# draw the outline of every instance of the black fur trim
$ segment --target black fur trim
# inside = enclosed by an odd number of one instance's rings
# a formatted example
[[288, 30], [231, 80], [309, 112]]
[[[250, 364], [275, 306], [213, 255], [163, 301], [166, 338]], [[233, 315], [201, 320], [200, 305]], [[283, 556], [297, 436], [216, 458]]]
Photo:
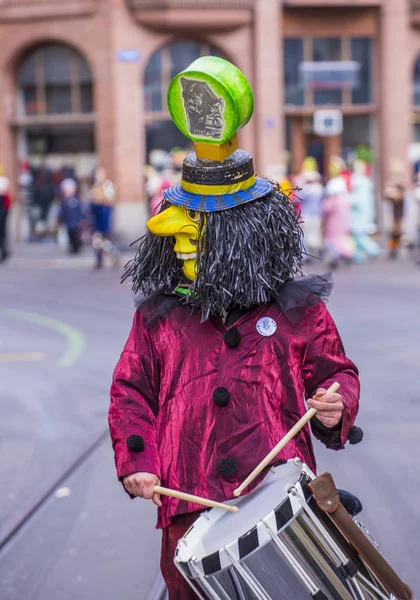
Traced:
[[328, 273], [324, 275], [311, 275], [302, 277], [286, 283], [282, 287], [276, 298], [278, 304], [282, 312], [289, 322], [294, 324], [301, 320], [306, 309], [317, 304], [321, 301], [327, 303], [333, 287], [332, 273]]
[[230, 458], [226, 458], [218, 461], [217, 466], [217, 471], [221, 476], [226, 478], [231, 477], [237, 473], [238, 469], [237, 463], [234, 459]]
[[142, 452], [144, 449], [145, 445], [143, 437], [138, 435], [130, 435], [126, 440], [126, 444], [129, 450], [133, 452]]
[[226, 406], [229, 402], [231, 394], [230, 393], [225, 387], [217, 387], [213, 392], [213, 400], [217, 406], [223, 407]]
[[231, 327], [224, 335], [224, 340], [226, 344], [227, 345], [232, 348], [236, 347], [240, 344], [241, 340], [241, 334], [239, 330], [235, 327]]

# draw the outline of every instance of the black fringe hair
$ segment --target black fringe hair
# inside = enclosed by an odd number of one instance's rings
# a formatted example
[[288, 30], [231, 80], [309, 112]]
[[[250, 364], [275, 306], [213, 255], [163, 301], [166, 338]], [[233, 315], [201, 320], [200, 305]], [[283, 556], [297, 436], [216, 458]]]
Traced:
[[[203, 322], [213, 314], [223, 315], [231, 306], [249, 307], [278, 298], [285, 283], [302, 274], [303, 234], [298, 214], [290, 198], [275, 187], [272, 192], [264, 197], [228, 210], [205, 214], [198, 224], [200, 241], [197, 246], [197, 277], [191, 285], [190, 293], [185, 297], [185, 302], [201, 312]], [[183, 279], [183, 262], [175, 257], [173, 237], [159, 237], [148, 232], [141, 238], [136, 256], [126, 265], [122, 281], [131, 280], [133, 292], [147, 296], [158, 291], [174, 289]], [[165, 210], [170, 204], [164, 201], [161, 210]]]

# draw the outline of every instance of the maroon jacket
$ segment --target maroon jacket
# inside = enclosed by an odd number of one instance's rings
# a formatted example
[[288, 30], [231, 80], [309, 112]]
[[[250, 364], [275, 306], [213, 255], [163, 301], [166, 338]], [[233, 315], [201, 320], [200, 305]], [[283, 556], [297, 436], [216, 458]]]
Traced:
[[[201, 324], [199, 314], [192, 314], [189, 307], [176, 299], [171, 312], [156, 319], [161, 294], [148, 300], [135, 314], [132, 329], [114, 374], [109, 418], [118, 478], [137, 472], [149, 472], [157, 475], [164, 486], [220, 501], [232, 498], [234, 490], [306, 411], [304, 400], [318, 389], [338, 381], [345, 406], [341, 428], [334, 431], [312, 423], [313, 434], [331, 448], [343, 448], [358, 411], [359, 385], [357, 369], [346, 356], [338, 332], [325, 304], [321, 301], [303, 310], [298, 321], [288, 319], [275, 302], [259, 306], [243, 316], [228, 330], [217, 317]], [[307, 425], [285, 448], [272, 463], [277, 463], [298, 456], [315, 471], [315, 460], [309, 427]], [[158, 527], [166, 527], [175, 515], [199, 510], [200, 506], [163, 496], [158, 516]], [[269, 316], [278, 324], [274, 335], [265, 338], [256, 329], [258, 319]], [[250, 486], [255, 487], [263, 475]]]

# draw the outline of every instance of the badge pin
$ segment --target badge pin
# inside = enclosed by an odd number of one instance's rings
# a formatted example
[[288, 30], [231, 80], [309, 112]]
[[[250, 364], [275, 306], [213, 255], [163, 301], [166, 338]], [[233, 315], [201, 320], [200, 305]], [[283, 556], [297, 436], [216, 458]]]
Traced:
[[273, 318], [267, 317], [263, 317], [258, 320], [256, 327], [259, 334], [265, 337], [269, 337], [273, 335], [277, 329], [277, 325]]

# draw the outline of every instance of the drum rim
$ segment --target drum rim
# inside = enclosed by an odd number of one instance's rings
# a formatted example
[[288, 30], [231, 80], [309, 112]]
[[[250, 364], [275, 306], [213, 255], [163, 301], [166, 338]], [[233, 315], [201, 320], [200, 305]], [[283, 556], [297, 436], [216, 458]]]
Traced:
[[[196, 579], [197, 575], [192, 572], [189, 565], [193, 559], [195, 568], [205, 576], [210, 576], [225, 571], [232, 566], [231, 560], [227, 565], [222, 558], [226, 553], [223, 546], [216, 551], [199, 559], [192, 557], [187, 561], [181, 561], [177, 559], [178, 549], [175, 555], [175, 562], [178, 568], [189, 578]], [[250, 556], [257, 550], [261, 548], [271, 541], [261, 520], [259, 520], [251, 529], [225, 546], [234, 551], [240, 561]], [[303, 510], [301, 503], [292, 501], [292, 495], [289, 491], [286, 496], [264, 519], [272, 521], [276, 530], [277, 534], [284, 530], [293, 519]], [[315, 475], [302, 463], [300, 476], [297, 482], [290, 487], [297, 490], [299, 495], [308, 503], [312, 497], [308, 485]], [[260, 531], [264, 531], [264, 537], [260, 540], [258, 533]], [[285, 515], [281, 513], [281, 509], [289, 510], [289, 514]]]

